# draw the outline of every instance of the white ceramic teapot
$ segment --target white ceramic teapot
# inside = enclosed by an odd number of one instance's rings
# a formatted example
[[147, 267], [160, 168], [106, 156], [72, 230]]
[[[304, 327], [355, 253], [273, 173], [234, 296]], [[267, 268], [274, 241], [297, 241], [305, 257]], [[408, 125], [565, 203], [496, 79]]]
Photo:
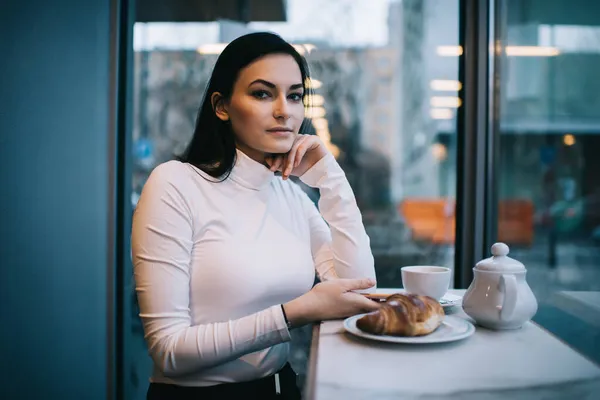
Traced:
[[495, 243], [491, 249], [493, 256], [478, 262], [474, 269], [474, 278], [463, 298], [462, 306], [465, 313], [474, 319], [477, 324], [492, 329], [515, 329], [519, 328], [533, 317], [537, 311], [538, 306], [537, 301], [526, 280], [526, 270], [523, 264], [507, 256], [509, 252], [508, 246], [503, 243]]

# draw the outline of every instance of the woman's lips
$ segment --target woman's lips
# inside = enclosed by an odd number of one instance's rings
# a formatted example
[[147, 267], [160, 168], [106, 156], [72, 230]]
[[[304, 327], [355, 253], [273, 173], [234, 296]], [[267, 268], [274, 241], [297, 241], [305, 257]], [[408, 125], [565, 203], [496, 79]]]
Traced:
[[284, 137], [288, 136], [292, 134], [292, 131], [288, 130], [267, 130], [267, 132], [271, 135], [278, 137]]

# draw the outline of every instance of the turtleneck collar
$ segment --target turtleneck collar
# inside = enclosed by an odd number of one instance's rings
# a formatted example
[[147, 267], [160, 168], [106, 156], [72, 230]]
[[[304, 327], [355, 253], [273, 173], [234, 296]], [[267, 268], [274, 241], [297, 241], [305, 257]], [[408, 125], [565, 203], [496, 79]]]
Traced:
[[262, 164], [252, 159], [238, 149], [236, 149], [236, 160], [229, 177], [236, 182], [247, 188], [255, 190], [260, 190], [268, 186], [275, 174]]

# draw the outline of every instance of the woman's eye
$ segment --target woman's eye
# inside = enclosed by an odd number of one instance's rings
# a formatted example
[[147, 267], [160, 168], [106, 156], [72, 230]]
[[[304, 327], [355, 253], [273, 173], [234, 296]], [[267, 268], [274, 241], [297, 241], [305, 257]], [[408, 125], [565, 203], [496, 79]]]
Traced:
[[301, 93], [292, 93], [294, 94], [290, 94], [289, 97], [292, 101], [298, 102], [302, 101], [302, 97], [303, 97]]
[[257, 90], [259, 91], [255, 91], [252, 93], [254, 97], [258, 98], [259, 99], [267, 99], [265, 98], [269, 97], [269, 93], [267, 91], [261, 90]]

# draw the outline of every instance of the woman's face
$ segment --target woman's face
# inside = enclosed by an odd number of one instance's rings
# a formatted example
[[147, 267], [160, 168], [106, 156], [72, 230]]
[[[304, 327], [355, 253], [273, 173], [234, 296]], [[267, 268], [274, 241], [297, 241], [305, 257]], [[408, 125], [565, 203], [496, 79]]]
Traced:
[[303, 93], [302, 76], [298, 65], [292, 56], [285, 54], [271, 54], [258, 59], [240, 71], [238, 78], [234, 85], [231, 98], [220, 107], [216, 108], [217, 117], [223, 120], [229, 120], [236, 138], [237, 147], [252, 159], [262, 163], [268, 154], [287, 153], [291, 148], [298, 133], [304, 117]]

